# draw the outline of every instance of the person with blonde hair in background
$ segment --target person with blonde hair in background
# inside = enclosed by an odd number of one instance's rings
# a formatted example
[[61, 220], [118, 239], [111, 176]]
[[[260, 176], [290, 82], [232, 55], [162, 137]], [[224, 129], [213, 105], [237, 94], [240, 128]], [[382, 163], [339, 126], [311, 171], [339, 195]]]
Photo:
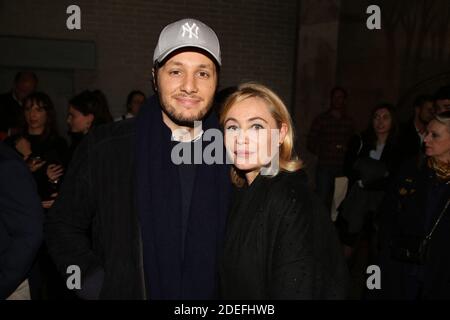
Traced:
[[450, 299], [450, 254], [448, 250], [450, 221], [450, 110], [434, 116], [428, 125], [424, 143], [427, 158], [402, 165], [401, 171], [389, 191], [380, 211], [383, 218], [380, 230], [380, 255], [379, 264], [382, 271], [383, 285], [377, 294], [384, 299], [400, 299], [413, 300], [436, 299]]
[[220, 270], [222, 299], [341, 299], [346, 297], [347, 289], [347, 270], [338, 240], [326, 210], [319, 200], [308, 188], [302, 162], [294, 154], [294, 132], [290, 115], [282, 100], [270, 89], [260, 84], [252, 83], [244, 83], [224, 103], [220, 118], [225, 134], [225, 144], [228, 155], [233, 163], [231, 174], [233, 184], [237, 187], [227, 223], [226, 235]]

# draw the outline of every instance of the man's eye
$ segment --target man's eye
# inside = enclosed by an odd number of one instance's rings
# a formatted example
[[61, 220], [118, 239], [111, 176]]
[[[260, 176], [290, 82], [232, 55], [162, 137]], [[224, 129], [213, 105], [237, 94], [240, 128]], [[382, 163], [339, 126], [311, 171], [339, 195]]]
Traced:
[[199, 74], [200, 77], [203, 78], [209, 78], [209, 73], [205, 71], [200, 71]]
[[177, 76], [181, 74], [181, 71], [179, 70], [173, 70], [169, 71], [169, 74], [175, 76]]

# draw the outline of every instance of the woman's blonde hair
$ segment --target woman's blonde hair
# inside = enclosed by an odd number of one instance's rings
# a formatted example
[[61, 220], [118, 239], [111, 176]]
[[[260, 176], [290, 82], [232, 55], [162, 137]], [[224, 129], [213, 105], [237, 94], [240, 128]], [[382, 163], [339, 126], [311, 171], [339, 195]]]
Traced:
[[450, 111], [446, 111], [439, 114], [436, 114], [434, 118], [436, 120], [447, 127], [447, 128], [450, 133]]
[[[281, 171], [294, 172], [302, 168], [303, 165], [301, 160], [294, 154], [294, 130], [291, 117], [287, 108], [279, 96], [267, 87], [261, 84], [252, 82], [248, 82], [240, 85], [225, 101], [220, 112], [220, 123], [223, 128], [226, 116], [231, 108], [238, 103], [249, 98], [258, 98], [263, 100], [266, 104], [270, 113], [276, 122], [279, 130], [284, 122], [287, 127], [286, 137], [280, 147], [279, 156], [279, 167]], [[244, 186], [246, 182], [245, 177], [242, 173], [233, 166], [231, 172], [232, 183], [239, 187]], [[278, 173], [278, 169], [273, 175], [274, 176]]]

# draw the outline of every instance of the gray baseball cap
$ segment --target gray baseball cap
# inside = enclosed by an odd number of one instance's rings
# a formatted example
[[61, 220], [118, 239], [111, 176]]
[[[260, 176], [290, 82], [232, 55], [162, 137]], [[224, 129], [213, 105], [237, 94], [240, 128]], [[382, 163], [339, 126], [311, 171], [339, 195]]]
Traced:
[[221, 67], [221, 56], [219, 40], [215, 32], [205, 24], [198, 20], [190, 18], [186, 18], [175, 22], [168, 25], [161, 31], [158, 42], [154, 52], [153, 63], [160, 62], [164, 60], [167, 56], [176, 50], [187, 47], [192, 47], [201, 49], [209, 53]]

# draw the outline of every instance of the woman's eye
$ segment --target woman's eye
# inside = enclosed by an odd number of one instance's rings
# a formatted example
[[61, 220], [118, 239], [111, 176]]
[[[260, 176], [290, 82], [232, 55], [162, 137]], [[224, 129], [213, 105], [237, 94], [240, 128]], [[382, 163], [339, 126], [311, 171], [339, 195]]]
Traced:
[[259, 124], [256, 124], [252, 125], [252, 128], [258, 130], [263, 129], [265, 128], [261, 125]]
[[231, 126], [227, 126], [226, 129], [228, 131], [233, 131], [237, 130], [237, 126], [233, 125], [229, 125]]

